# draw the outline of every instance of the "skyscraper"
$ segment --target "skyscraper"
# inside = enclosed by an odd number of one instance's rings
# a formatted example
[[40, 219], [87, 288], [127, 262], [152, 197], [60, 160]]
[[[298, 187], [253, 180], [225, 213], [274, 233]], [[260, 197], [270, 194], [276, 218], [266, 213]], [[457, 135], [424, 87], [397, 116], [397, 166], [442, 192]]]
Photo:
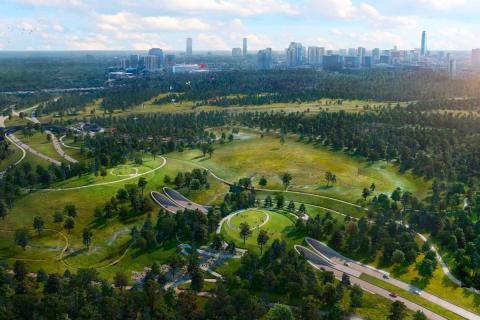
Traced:
[[427, 54], [427, 38], [426, 31], [424, 31], [422, 32], [421, 43], [421, 56], [426, 56]]
[[148, 55], [151, 56], [157, 56], [159, 59], [158, 63], [161, 65], [165, 64], [164, 63], [164, 54], [162, 49], [158, 48], [152, 48], [148, 51]]
[[472, 67], [475, 68], [480, 68], [480, 48], [476, 49], [473, 49], [472, 51], [472, 55], [471, 59]]
[[242, 54], [242, 49], [240, 48], [232, 48], [232, 57], [240, 57]]
[[290, 67], [295, 67], [301, 65], [303, 61], [303, 47], [301, 43], [291, 42], [286, 52], [287, 56], [287, 66]]
[[454, 75], [456, 74], [457, 70], [456, 60], [454, 59], [449, 59], [449, 61], [448, 70], [449, 74]]
[[247, 38], [243, 38], [243, 56], [246, 57], [248, 52], [247, 43]]
[[187, 56], [191, 56], [192, 54], [192, 38], [187, 38], [186, 41], [186, 54]]
[[271, 68], [272, 52], [271, 48], [266, 48], [266, 49], [258, 51], [257, 56], [257, 66], [259, 70], [268, 70]]
[[308, 63], [311, 65], [321, 65], [323, 60], [323, 56], [325, 55], [325, 49], [322, 47], [308, 47]]

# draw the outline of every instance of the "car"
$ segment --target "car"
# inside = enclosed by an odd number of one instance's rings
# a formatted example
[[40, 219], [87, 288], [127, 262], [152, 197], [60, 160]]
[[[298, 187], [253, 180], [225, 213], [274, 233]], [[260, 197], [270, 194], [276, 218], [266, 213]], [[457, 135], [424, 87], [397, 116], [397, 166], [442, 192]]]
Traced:
[[399, 296], [394, 292], [390, 292], [389, 295], [391, 297], [396, 298]]
[[321, 272], [322, 271], [326, 271], [324, 267], [320, 267]]
[[416, 288], [412, 288], [411, 291], [413, 293], [417, 295], [421, 295], [421, 291], [420, 290]]
[[347, 262], [342, 263], [345, 265], [343, 266], [349, 266], [349, 263]]
[[383, 274], [383, 279], [390, 279], [388, 275], [387, 274]]

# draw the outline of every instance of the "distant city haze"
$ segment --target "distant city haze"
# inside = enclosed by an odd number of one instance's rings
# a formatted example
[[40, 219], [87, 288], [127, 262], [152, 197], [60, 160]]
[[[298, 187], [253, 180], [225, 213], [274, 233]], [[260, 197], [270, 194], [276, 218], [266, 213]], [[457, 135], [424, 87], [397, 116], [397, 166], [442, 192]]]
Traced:
[[[403, 50], [423, 49], [418, 35], [425, 30], [428, 35], [427, 50], [469, 50], [480, 47], [480, 23], [478, 19], [480, 12], [480, 1], [474, 0], [301, 0], [226, 0], [144, 1], [42, 0], [5, 0], [1, 2], [0, 19], [0, 50], [147, 50], [151, 48], [183, 51], [190, 55], [190, 48], [195, 52], [217, 50], [230, 51], [234, 48], [240, 48], [242, 55], [269, 48], [275, 51], [285, 50], [293, 42], [309, 46], [337, 50], [345, 48], [375, 48], [390, 49], [396, 47]], [[248, 43], [244, 43], [243, 38], [248, 38]]]

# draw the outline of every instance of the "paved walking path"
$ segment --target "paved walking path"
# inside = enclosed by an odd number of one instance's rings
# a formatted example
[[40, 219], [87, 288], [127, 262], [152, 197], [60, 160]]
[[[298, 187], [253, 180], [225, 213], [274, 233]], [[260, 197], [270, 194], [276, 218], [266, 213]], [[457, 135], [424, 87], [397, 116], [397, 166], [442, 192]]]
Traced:
[[49, 191], [53, 192], [58, 191], [64, 191], [77, 190], [94, 187], [101, 186], [109, 185], [130, 180], [156, 171], [160, 169], [165, 166], [167, 162], [165, 158], [162, 156], [159, 157], [163, 159], [163, 163], [157, 167], [147, 171], [143, 173], [138, 174], [138, 175], [118, 180], [87, 185], [75, 187], [59, 188], [49, 188], [37, 189], [33, 189], [31, 190], [45, 191]]
[[78, 147], [72, 146], [65, 144], [63, 140], [66, 136], [67, 135], [62, 135], [64, 136], [61, 136], [59, 140], [62, 145], [67, 148], [75, 149], [79, 150], [82, 148]]

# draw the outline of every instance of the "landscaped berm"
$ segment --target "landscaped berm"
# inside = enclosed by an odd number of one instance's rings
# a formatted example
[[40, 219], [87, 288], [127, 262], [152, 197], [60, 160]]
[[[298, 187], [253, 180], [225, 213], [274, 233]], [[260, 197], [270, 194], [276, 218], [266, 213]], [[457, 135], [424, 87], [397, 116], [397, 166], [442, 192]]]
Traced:
[[[224, 222], [221, 230], [221, 234], [226, 242], [234, 241], [236, 246], [260, 253], [260, 247], [256, 241], [261, 230], [265, 230], [269, 238], [269, 243], [276, 239], [284, 240], [289, 244], [297, 240], [296, 234], [294, 226], [295, 221], [295, 217], [287, 213], [258, 209], [246, 209], [231, 214]], [[244, 240], [240, 233], [242, 223], [247, 223], [251, 231], [250, 235]]]

